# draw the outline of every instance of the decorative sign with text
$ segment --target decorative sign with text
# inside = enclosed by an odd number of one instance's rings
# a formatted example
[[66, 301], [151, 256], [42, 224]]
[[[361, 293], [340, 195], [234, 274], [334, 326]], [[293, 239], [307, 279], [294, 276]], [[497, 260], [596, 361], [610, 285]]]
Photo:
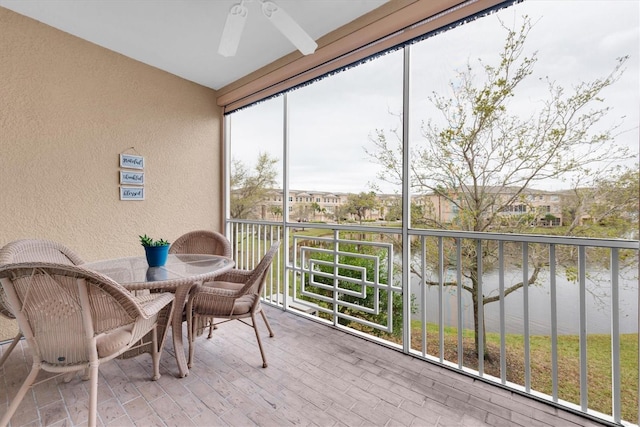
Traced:
[[126, 187], [120, 186], [120, 200], [144, 200], [144, 187]]
[[120, 154], [120, 168], [139, 169], [144, 169], [144, 157], [142, 156], [127, 154]]
[[124, 170], [120, 170], [120, 184], [135, 185], [144, 185], [144, 172], [133, 172]]
[[[145, 175], [142, 171], [144, 168], [144, 156], [120, 153], [120, 177], [119, 181], [120, 185], [119, 189], [120, 193], [120, 200], [127, 201], [144, 200], [145, 198], [144, 186], [145, 182]], [[132, 146], [129, 150], [136, 151]]]

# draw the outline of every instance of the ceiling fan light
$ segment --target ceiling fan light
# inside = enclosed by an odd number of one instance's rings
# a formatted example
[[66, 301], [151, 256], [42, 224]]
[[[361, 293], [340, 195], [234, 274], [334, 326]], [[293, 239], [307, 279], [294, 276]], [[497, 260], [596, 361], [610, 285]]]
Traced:
[[299, 51], [305, 55], [308, 55], [314, 53], [317, 47], [317, 43], [282, 9], [280, 8], [274, 3], [270, 1], [262, 1], [262, 12], [270, 21]]
[[228, 57], [234, 56], [236, 53], [246, 20], [248, 12], [248, 9], [244, 6], [243, 2], [232, 6], [227, 17], [218, 49], [218, 53], [223, 56]]

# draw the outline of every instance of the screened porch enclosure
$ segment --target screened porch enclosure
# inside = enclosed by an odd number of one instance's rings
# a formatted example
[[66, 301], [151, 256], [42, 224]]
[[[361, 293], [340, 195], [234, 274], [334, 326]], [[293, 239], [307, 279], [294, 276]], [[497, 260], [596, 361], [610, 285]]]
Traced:
[[595, 20], [603, 5], [596, 2], [524, 2], [507, 4], [376, 55], [229, 114], [225, 122], [228, 169], [227, 229], [238, 264], [250, 266], [274, 240], [282, 240], [282, 251], [262, 296], [266, 303], [482, 381], [612, 424], [638, 423], [638, 126], [639, 104], [620, 94], [628, 88], [637, 88], [638, 59], [627, 55], [639, 48], [638, 36], [622, 37], [638, 30], [637, 5], [632, 11], [628, 2], [608, 2], [611, 21]]

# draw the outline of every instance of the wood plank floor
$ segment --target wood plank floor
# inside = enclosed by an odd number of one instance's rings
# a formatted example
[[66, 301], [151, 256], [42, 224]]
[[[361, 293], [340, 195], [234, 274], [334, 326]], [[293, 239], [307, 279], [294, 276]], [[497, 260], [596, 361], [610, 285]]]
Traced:
[[[195, 365], [187, 378], [175, 378], [177, 370], [169, 337], [162, 358], [160, 381], [151, 381], [151, 361], [148, 355], [109, 362], [100, 367], [98, 424], [112, 426], [457, 426], [495, 425], [500, 426], [595, 426], [599, 423], [481, 382], [289, 313], [268, 307], [266, 311], [277, 336], [269, 339], [265, 328], [261, 329], [270, 367], [263, 369], [252, 329], [237, 322], [221, 325], [210, 341], [203, 337], [198, 338]], [[73, 426], [86, 424], [88, 396], [86, 384], [77, 377], [67, 384], [55, 379], [38, 385], [26, 396], [12, 420], [10, 426]], [[0, 413], [4, 413], [30, 368], [30, 359], [23, 341], [0, 371]], [[7, 344], [0, 346], [0, 351], [6, 351]]]

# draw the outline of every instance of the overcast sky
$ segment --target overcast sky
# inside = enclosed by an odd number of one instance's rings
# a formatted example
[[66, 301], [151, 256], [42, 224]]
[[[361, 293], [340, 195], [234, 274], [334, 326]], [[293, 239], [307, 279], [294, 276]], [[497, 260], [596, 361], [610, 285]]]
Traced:
[[[538, 78], [548, 76], [568, 89], [576, 83], [607, 76], [616, 64], [616, 58], [629, 55], [625, 73], [619, 81], [601, 93], [612, 110], [601, 125], [606, 126], [624, 119], [616, 144], [628, 145], [636, 154], [630, 165], [636, 163], [639, 143], [640, 79], [639, 58], [640, 52], [640, 3], [636, 0], [616, 0], [558, 1], [528, 0], [414, 45], [411, 56], [412, 64], [411, 88], [412, 98], [411, 121], [411, 138], [419, 138], [419, 123], [430, 116], [427, 98], [433, 91], [448, 95], [448, 84], [454, 76], [454, 71], [464, 68], [467, 63], [476, 64], [479, 57], [486, 63], [494, 63], [504, 42], [505, 31], [500, 27], [499, 18], [508, 26], [521, 24], [523, 15], [527, 15], [536, 23], [526, 42], [528, 54], [537, 51], [538, 60], [534, 72], [520, 92], [511, 110], [531, 114], [533, 106], [540, 103], [546, 87]], [[352, 69], [291, 92], [289, 96], [291, 151], [290, 188], [298, 190], [357, 192], [371, 190], [369, 183], [375, 182], [384, 193], [398, 192], [398, 188], [376, 181], [376, 174], [381, 168], [372, 163], [363, 150], [372, 146], [370, 137], [376, 129], [390, 130], [398, 127], [402, 101], [402, 51], [396, 51]], [[232, 116], [232, 157], [254, 166], [258, 151], [269, 152], [271, 156], [282, 159], [282, 103], [281, 97], [241, 111]], [[567, 186], [558, 182], [551, 182], [544, 189], [559, 189]]]

